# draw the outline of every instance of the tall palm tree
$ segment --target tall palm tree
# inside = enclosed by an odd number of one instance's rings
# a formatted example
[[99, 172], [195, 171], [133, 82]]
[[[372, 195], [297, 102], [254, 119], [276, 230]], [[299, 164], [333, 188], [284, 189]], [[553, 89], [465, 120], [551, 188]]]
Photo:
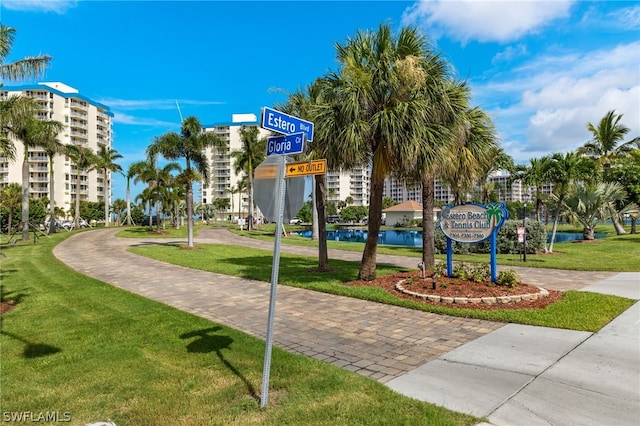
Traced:
[[[318, 241], [318, 271], [329, 271], [327, 238], [326, 233], [326, 188], [324, 175], [314, 175], [312, 187], [312, 239]], [[285, 104], [276, 106], [276, 109], [315, 123], [317, 120], [315, 115], [319, 110], [323, 102], [321, 81], [317, 80], [303, 90], [298, 90], [289, 96]], [[306, 144], [304, 158], [310, 160], [323, 158], [327, 160], [327, 168], [331, 171], [340, 170], [340, 156], [336, 156], [331, 149], [332, 135], [322, 131], [316, 126], [314, 140]]]
[[603, 117], [597, 125], [590, 123], [586, 127], [593, 135], [593, 139], [578, 149], [578, 153], [588, 155], [596, 160], [601, 170], [605, 169], [610, 167], [613, 160], [617, 157], [625, 154], [636, 148], [640, 148], [640, 138], [637, 137], [627, 142], [621, 143], [625, 135], [631, 130], [620, 122], [624, 114], [615, 114], [615, 110], [611, 110]]
[[[22, 241], [28, 240], [29, 226], [29, 190], [30, 186], [29, 181], [29, 153], [31, 149], [42, 148], [54, 143], [56, 137], [64, 125], [54, 120], [40, 120], [32, 116], [24, 121], [17, 124], [14, 130], [15, 135], [23, 143], [22, 183], [22, 215], [21, 219], [22, 233]], [[53, 198], [51, 202], [53, 205]]]
[[95, 153], [89, 148], [78, 145], [66, 145], [66, 152], [69, 157], [76, 168], [75, 200], [74, 227], [75, 229], [79, 229], [80, 225], [80, 211], [81, 189], [81, 175], [92, 170], [96, 160]]
[[65, 146], [57, 139], [57, 135], [61, 132], [64, 127], [63, 124], [56, 121], [49, 121], [44, 127], [45, 137], [43, 146], [41, 145], [48, 157], [49, 161], [49, 192], [50, 208], [49, 233], [55, 233], [57, 229], [56, 226], [56, 214], [54, 198], [55, 194], [54, 165], [54, 156], [65, 153]]
[[109, 226], [110, 197], [111, 185], [111, 173], [122, 173], [122, 167], [115, 161], [124, 157], [113, 149], [104, 145], [101, 145], [96, 155], [95, 169], [102, 171], [104, 182], [105, 217], [105, 227]]
[[195, 117], [191, 116], [186, 118], [182, 123], [180, 134], [170, 132], [156, 138], [148, 149], [148, 153], [159, 153], [169, 160], [185, 159], [185, 167], [182, 173], [186, 191], [187, 220], [188, 234], [188, 247], [193, 247], [193, 182], [203, 179], [208, 182], [209, 170], [208, 161], [205, 152], [205, 148], [216, 146], [222, 148], [226, 147], [226, 143], [212, 132], [204, 132], [200, 121]]
[[565, 200], [573, 183], [586, 177], [590, 171], [590, 163], [588, 159], [575, 152], [569, 152], [565, 154], [557, 153], [552, 154], [549, 161], [545, 175], [547, 176], [548, 181], [554, 184], [553, 194], [557, 200], [557, 204], [548, 251], [552, 254], [555, 236], [559, 219], [562, 213], [562, 209]]
[[135, 168], [142, 162], [131, 163], [125, 176], [126, 178], [126, 218], [120, 223], [123, 224], [126, 222], [127, 226], [133, 224], [133, 220], [131, 214], [131, 204], [130, 191], [131, 181], [138, 173], [140, 171]]
[[112, 210], [115, 215], [116, 215], [116, 220], [118, 224], [123, 223], [122, 218], [123, 211], [124, 212], [126, 212], [127, 206], [127, 204], [125, 200], [118, 198], [113, 201], [112, 206]]
[[259, 131], [257, 127], [253, 126], [242, 126], [239, 131], [242, 146], [241, 150], [232, 151], [230, 155], [235, 161], [235, 169], [234, 171], [237, 175], [243, 172], [248, 179], [248, 185], [247, 189], [249, 205], [249, 215], [248, 230], [254, 229], [252, 224], [254, 217], [253, 204], [253, 193], [255, 169], [264, 159], [266, 155], [266, 138], [258, 139]]
[[396, 36], [392, 34], [390, 26], [382, 24], [376, 32], [359, 32], [344, 44], [336, 44], [337, 59], [341, 67], [340, 71], [331, 73], [322, 80], [323, 103], [330, 106], [321, 109], [315, 118], [317, 127], [330, 136], [335, 152], [341, 153], [343, 162], [355, 166], [371, 166], [371, 187], [369, 211], [368, 233], [358, 277], [363, 280], [374, 280], [376, 275], [377, 236], [381, 225], [382, 198], [385, 178], [395, 169], [407, 163], [409, 158], [413, 157], [424, 135], [424, 120], [428, 105], [425, 98], [419, 95], [425, 80], [424, 69], [422, 65], [427, 47], [426, 39], [414, 28], [403, 28]]

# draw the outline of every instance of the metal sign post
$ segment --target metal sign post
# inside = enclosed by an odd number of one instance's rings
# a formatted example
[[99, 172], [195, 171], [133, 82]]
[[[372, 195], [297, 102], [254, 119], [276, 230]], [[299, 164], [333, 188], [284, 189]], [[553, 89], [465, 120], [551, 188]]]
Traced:
[[283, 221], [283, 215], [285, 199], [285, 156], [279, 156], [278, 161], [277, 199], [276, 208], [277, 214], [274, 249], [274, 254], [272, 266], [271, 287], [271, 292], [269, 306], [268, 322], [262, 384], [262, 389], [260, 406], [263, 408], [268, 404], [268, 396], [270, 372], [273, 337], [273, 333], [275, 314], [276, 295], [279, 271], [279, 267], [281, 244]]

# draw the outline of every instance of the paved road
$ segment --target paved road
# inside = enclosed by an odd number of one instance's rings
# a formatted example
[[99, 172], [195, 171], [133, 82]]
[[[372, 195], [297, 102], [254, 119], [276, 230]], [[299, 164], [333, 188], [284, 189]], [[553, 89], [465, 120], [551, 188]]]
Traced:
[[[279, 285], [274, 336], [274, 344], [290, 351], [319, 359], [383, 382], [403, 394], [489, 419], [494, 425], [597, 425], [601, 424], [636, 425], [640, 416], [640, 307], [638, 303], [598, 333], [588, 333], [443, 316]], [[188, 269], [140, 257], [125, 250], [132, 245], [166, 243], [172, 240], [115, 238], [116, 228], [77, 234], [56, 247], [54, 253], [63, 262], [83, 273], [144, 296], [263, 338], [265, 334], [270, 286], [266, 283]], [[623, 274], [514, 268], [521, 274], [526, 282], [557, 290], [584, 289], [640, 299], [640, 273]], [[239, 237], [223, 229], [210, 229], [199, 233], [196, 243], [238, 244], [272, 250], [272, 243]], [[378, 255], [378, 262], [416, 268], [417, 258]], [[360, 260], [360, 253], [330, 250], [329, 259]], [[317, 256], [316, 249], [285, 245], [282, 250]]]

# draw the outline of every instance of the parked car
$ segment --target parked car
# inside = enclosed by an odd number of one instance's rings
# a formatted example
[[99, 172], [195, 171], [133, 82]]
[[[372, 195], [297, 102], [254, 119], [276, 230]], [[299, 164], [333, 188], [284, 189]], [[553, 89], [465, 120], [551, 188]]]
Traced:
[[329, 223], [339, 223], [340, 221], [340, 216], [338, 215], [329, 215], [328, 217], [327, 215], [326, 222]]
[[289, 222], [289, 224], [296, 225], [300, 225], [302, 222], [302, 220], [296, 217], [296, 218], [291, 219]]

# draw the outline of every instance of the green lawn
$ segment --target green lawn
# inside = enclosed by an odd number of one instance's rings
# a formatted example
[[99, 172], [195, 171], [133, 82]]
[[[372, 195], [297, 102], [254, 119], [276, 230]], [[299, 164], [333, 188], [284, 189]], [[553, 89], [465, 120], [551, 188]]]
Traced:
[[[317, 265], [317, 258], [281, 253], [279, 276], [279, 283], [303, 288], [428, 311], [441, 314], [551, 327], [590, 331], [597, 331], [634, 303], [634, 300], [613, 296], [573, 291], [567, 292], [563, 300], [541, 310], [499, 310], [491, 311], [453, 308], [429, 305], [398, 298], [383, 290], [376, 287], [354, 287], [342, 285], [344, 282], [357, 279], [359, 263], [332, 259], [330, 263], [331, 271], [327, 273], [311, 272]], [[271, 278], [273, 251], [255, 249], [239, 246], [198, 244], [200, 250], [192, 251], [181, 250], [178, 245], [147, 246], [131, 248], [132, 252], [166, 262], [218, 273], [269, 282]], [[381, 275], [397, 272], [398, 268], [379, 265], [376, 272]]]
[[[610, 271], [621, 272], [640, 271], [640, 234], [616, 236], [611, 225], [599, 225], [596, 229], [600, 232], [606, 232], [609, 236], [591, 243], [554, 243], [554, 254], [527, 254], [527, 262], [523, 262], [518, 255], [497, 255], [498, 265], [577, 270]], [[398, 246], [378, 245], [378, 253], [405, 256], [422, 257], [421, 248], [404, 247]], [[245, 236], [269, 241], [273, 241], [273, 226], [251, 231], [241, 231], [234, 227], [228, 228], [233, 232]], [[362, 252], [364, 248], [364, 243], [327, 241], [329, 249], [336, 249]], [[478, 254], [476, 255], [454, 255], [454, 260], [466, 262], [489, 263], [489, 254]], [[283, 240], [283, 244], [317, 247], [317, 242], [301, 237], [293, 236]], [[564, 224], [560, 229], [569, 232], [582, 232]], [[437, 255], [437, 258], [444, 260], [446, 255]], [[287, 226], [287, 231], [293, 228]]]
[[[267, 409], [259, 408], [264, 350], [264, 342], [240, 332], [132, 294], [74, 272], [56, 260], [51, 253], [53, 245], [72, 234], [64, 233], [40, 239], [38, 244], [24, 243], [2, 249], [1, 286], [2, 300], [16, 300], [15, 309], [1, 315], [0, 354], [1, 405], [3, 413], [50, 412], [68, 413], [71, 417], [69, 424], [78, 425], [110, 419], [119, 425], [340, 425], [473, 425], [478, 419], [404, 397], [374, 381], [325, 363], [273, 348], [269, 401]], [[244, 272], [256, 269], [247, 263]]]

